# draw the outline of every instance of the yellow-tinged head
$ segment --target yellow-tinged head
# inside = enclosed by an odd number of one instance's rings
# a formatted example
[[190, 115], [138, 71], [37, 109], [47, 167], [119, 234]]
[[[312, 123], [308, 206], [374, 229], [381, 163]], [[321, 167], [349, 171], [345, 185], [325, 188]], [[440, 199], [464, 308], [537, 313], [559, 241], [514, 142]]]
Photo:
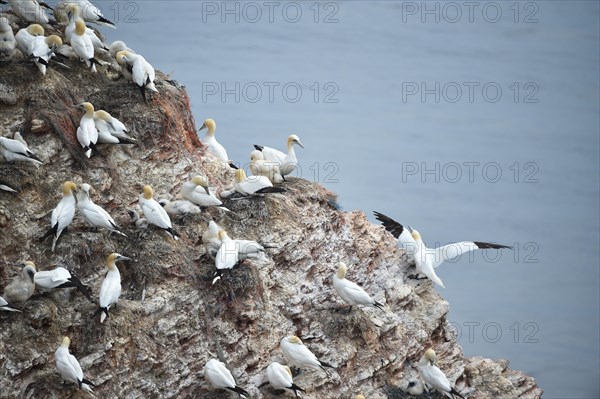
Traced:
[[63, 183], [63, 196], [66, 196], [71, 195], [75, 192], [77, 191], [77, 186], [74, 182], [70, 181], [67, 181]]
[[154, 191], [150, 185], [145, 185], [143, 188], [143, 195], [146, 200], [149, 200], [153, 198]]
[[246, 178], [246, 174], [244, 170], [240, 168], [235, 171], [235, 177], [236, 183], [239, 183], [245, 180]]
[[338, 266], [337, 277], [341, 279], [344, 279], [346, 275], [347, 271], [347, 267], [344, 262], [339, 262]]
[[300, 141], [299, 137], [296, 135], [290, 135], [288, 138], [287, 145], [288, 149], [292, 147], [295, 144], [299, 145], [300, 147], [304, 148], [303, 144]]
[[78, 5], [74, 3], [68, 3], [68, 5], [66, 9], [69, 20], [76, 18], [78, 19], [80, 16], [80, 9]]
[[59, 36], [55, 35], [50, 35], [45, 40], [48, 46], [51, 47], [53, 46], [58, 47], [62, 46], [63, 42], [61, 38]]
[[413, 230], [411, 234], [414, 240], [417, 241], [422, 241], [422, 239], [420, 234], [417, 230]]
[[356, 394], [355, 399], [365, 399], [365, 396], [361, 394], [357, 395]]
[[26, 29], [29, 34], [33, 36], [44, 36], [44, 29], [41, 25], [37, 24], [30, 24]]
[[78, 19], [76, 22], [75, 33], [80, 36], [82, 36], [85, 34], [86, 28], [84, 21], [82, 19]]
[[218, 237], [220, 240], [224, 240], [224, 239], [228, 238], [228, 235], [226, 231], [224, 230], [220, 230], [218, 233]]
[[202, 130], [206, 128], [208, 129], [207, 134], [210, 135], [214, 135], [214, 133], [216, 130], [216, 124], [214, 120], [212, 119], [206, 119], [203, 124], [201, 128], [198, 130]]
[[291, 370], [288, 366], [283, 366], [283, 367], [285, 370], [290, 376], [291, 377], [293, 377]]
[[111, 123], [112, 121], [112, 116], [107, 112], [103, 110], [99, 110], [94, 112], [94, 117], [98, 119], [102, 120], [108, 123]]
[[61, 344], [62, 347], [69, 348], [71, 341], [69, 337], [68, 336], [64, 336], [62, 339]]
[[113, 253], [108, 256], [108, 257], [106, 261], [107, 268], [111, 270], [114, 270], [116, 266], [116, 262], [119, 261], [128, 260], [132, 260], [129, 258], [121, 255], [117, 253]]
[[206, 177], [198, 175], [198, 176], [193, 177], [191, 181], [196, 185], [198, 185], [202, 187], [208, 187], [208, 181]]
[[292, 343], [293, 344], [297, 344], [301, 345], [303, 344], [300, 338], [294, 335], [288, 338], [288, 342]]
[[437, 358], [435, 351], [431, 348], [430, 348], [425, 352], [424, 356], [431, 364], [435, 363], [435, 362]]
[[77, 105], [77, 107], [84, 109], [86, 112], [86, 116], [89, 117], [93, 117], [94, 115], [94, 107], [92, 103], [88, 102], [84, 102]]
[[122, 50], [117, 53], [115, 57], [118, 63], [121, 64], [121, 65], [126, 63], [130, 54], [130, 52], [125, 50]]

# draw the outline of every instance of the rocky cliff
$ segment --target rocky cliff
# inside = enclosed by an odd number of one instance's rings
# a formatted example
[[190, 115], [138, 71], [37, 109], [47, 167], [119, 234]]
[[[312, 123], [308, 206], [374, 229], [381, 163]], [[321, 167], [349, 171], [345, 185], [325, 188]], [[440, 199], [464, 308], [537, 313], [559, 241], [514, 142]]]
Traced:
[[[533, 379], [507, 367], [507, 362], [464, 357], [446, 318], [449, 306], [436, 292], [429, 281], [407, 279], [410, 270], [390, 235], [381, 227], [370, 224], [362, 212], [340, 212], [336, 207], [336, 195], [307, 180], [292, 179], [282, 185], [288, 192], [254, 198], [232, 199], [224, 204], [233, 212], [211, 210], [207, 212], [235, 238], [255, 239], [270, 246], [259, 260], [246, 261], [212, 286], [214, 263], [204, 252], [200, 239], [206, 224], [202, 217], [192, 216], [174, 222], [182, 240], [175, 242], [157, 230], [140, 233], [131, 223], [125, 210], [135, 208], [143, 185], [152, 184], [158, 198], [175, 198], [182, 183], [198, 174], [205, 174], [218, 190], [231, 185], [233, 176], [228, 167], [206, 154], [198, 138], [185, 89], [158, 72], [157, 93], [145, 104], [136, 88], [105, 66], [93, 75], [82, 64], [72, 61], [50, 69], [44, 78], [30, 62], [18, 61], [0, 67], [0, 132], [3, 137], [20, 130], [31, 148], [45, 162], [41, 165], [0, 163], [0, 179], [19, 189], [18, 195], [0, 191], [0, 288], [6, 285], [19, 271], [11, 265], [31, 259], [41, 271], [60, 265], [72, 270], [97, 293], [106, 269], [103, 261], [113, 251], [134, 259], [119, 265], [124, 286], [119, 305], [103, 324], [89, 318], [95, 307], [73, 289], [35, 296], [22, 305], [23, 313], [0, 312], [0, 398], [74, 398], [87, 396], [63, 384], [54, 366], [54, 353], [63, 334], [72, 337], [71, 352], [79, 359], [86, 377], [95, 383], [98, 398], [227, 398], [230, 394], [213, 390], [202, 376], [203, 365], [212, 357], [218, 357], [227, 364], [239, 383], [256, 398], [279, 397], [266, 382], [265, 369], [272, 360], [284, 361], [278, 345], [283, 336], [296, 334], [321, 358], [336, 367], [330, 374], [304, 370], [294, 381], [306, 390], [304, 398], [352, 398], [360, 392], [370, 399], [405, 397], [399, 388], [417, 378], [416, 363], [427, 347], [434, 347], [439, 356], [438, 365], [470, 398], [538, 398], [542, 393]], [[78, 215], [53, 254], [50, 241], [38, 242], [49, 226], [50, 213], [59, 201], [65, 179], [93, 185], [92, 199], [110, 212], [130, 238], [91, 231]], [[130, 127], [139, 144], [132, 146], [100, 146], [98, 154], [87, 160], [75, 136], [81, 112], [72, 106], [85, 100], [109, 112]], [[332, 276], [340, 259], [349, 264], [349, 278], [362, 286], [387, 308], [341, 312], [342, 303], [332, 288]]]

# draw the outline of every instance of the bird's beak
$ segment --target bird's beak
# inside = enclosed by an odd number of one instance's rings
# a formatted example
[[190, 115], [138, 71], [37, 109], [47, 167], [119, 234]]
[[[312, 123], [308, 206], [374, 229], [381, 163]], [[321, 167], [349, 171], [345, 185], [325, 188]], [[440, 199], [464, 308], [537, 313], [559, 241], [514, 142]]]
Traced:
[[413, 232], [413, 228], [409, 225], [407, 225], [407, 228], [411, 234]]
[[298, 140], [295, 141], [296, 143], [297, 144], [302, 148], [304, 149], [304, 147], [302, 143]]
[[72, 107], [76, 108], [80, 108], [82, 109], [84, 108], [82, 102], [81, 104], [77, 104]]
[[206, 128], [207, 128], [206, 124], [203, 124], [201, 128], [198, 130], [201, 131]]
[[206, 190], [205, 191], [207, 194], [208, 195], [210, 196], [211, 195], [209, 189], [209, 187], [208, 186], [204, 186], [202, 187]]
[[118, 256], [116, 260], [119, 261], [128, 261], [132, 260], [131, 258], [123, 256]]

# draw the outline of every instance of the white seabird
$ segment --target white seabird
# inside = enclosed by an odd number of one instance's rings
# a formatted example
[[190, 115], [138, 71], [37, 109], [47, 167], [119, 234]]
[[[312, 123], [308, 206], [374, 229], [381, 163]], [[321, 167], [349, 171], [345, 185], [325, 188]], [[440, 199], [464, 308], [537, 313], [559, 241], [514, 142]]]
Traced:
[[143, 56], [123, 50], [117, 53], [116, 58], [119, 65], [123, 66], [130, 72], [133, 81], [139, 88], [145, 102], [147, 101], [146, 94], [146, 89], [154, 92], [158, 92], [154, 84], [155, 76], [155, 71], [151, 64], [147, 62]]
[[80, 59], [84, 60], [92, 72], [96, 72], [96, 65], [98, 62], [94, 57], [95, 48], [92, 40], [86, 32], [86, 27], [84, 21], [79, 18], [75, 23], [75, 29], [73, 34], [70, 38], [70, 43], [73, 50]]
[[32, 296], [35, 290], [34, 277], [36, 273], [35, 263], [28, 261], [23, 263], [23, 267], [19, 275], [12, 280], [4, 289], [2, 296], [5, 302], [14, 303], [24, 302]]
[[185, 216], [189, 214], [200, 214], [202, 209], [190, 201], [186, 200], [175, 200], [171, 201], [167, 199], [160, 199], [158, 202], [166, 211], [169, 215], [176, 216]]
[[217, 389], [226, 389], [238, 394], [238, 398], [245, 397], [249, 398], [250, 396], [247, 391], [237, 385], [231, 373], [223, 363], [213, 358], [206, 363], [204, 370], [204, 377]]
[[135, 51], [128, 47], [125, 42], [120, 40], [116, 40], [111, 43], [108, 48], [109, 48], [109, 56], [111, 60], [115, 60], [116, 62], [116, 56], [118, 52], [122, 51], [126, 51], [131, 53], [135, 53]]
[[77, 5], [81, 11], [80, 16], [85, 22], [95, 23], [96, 24], [113, 28], [117, 28], [114, 23], [104, 17], [101, 10], [93, 4], [87, 0], [63, 0], [54, 7], [54, 16], [57, 22], [63, 24], [68, 23], [69, 19], [68, 14], [71, 11], [69, 7], [71, 5]]
[[37, 165], [39, 165], [43, 163], [29, 148], [27, 144], [19, 132], [15, 132], [13, 140], [5, 137], [0, 137], [0, 152], [8, 162], [17, 161], [31, 162]]
[[11, 26], [7, 18], [2, 16], [0, 19], [0, 64], [8, 63], [13, 59], [16, 53], [16, 40]]
[[208, 181], [205, 176], [195, 176], [189, 181], [183, 184], [180, 191], [182, 197], [187, 200], [193, 202], [193, 203], [202, 207], [215, 206], [222, 205], [222, 201], [217, 198], [212, 190], [210, 189]]
[[450, 383], [444, 373], [436, 366], [434, 364], [436, 360], [436, 354], [434, 350], [430, 348], [425, 353], [418, 363], [418, 371], [427, 386], [445, 394], [447, 396], [452, 397], [456, 395], [464, 399], [464, 397], [451, 386]]
[[406, 391], [409, 395], [414, 396], [418, 396], [422, 395], [424, 391], [424, 386], [422, 385], [424, 384], [419, 381], [409, 381], [407, 385]]
[[318, 370], [322, 370], [329, 375], [329, 374], [325, 367], [334, 368], [333, 366], [319, 360], [302, 342], [297, 336], [286, 336], [280, 342], [280, 348], [287, 362], [299, 368], [310, 368]]
[[347, 267], [342, 261], [338, 265], [338, 271], [333, 277], [333, 284], [335, 289], [343, 300], [350, 305], [350, 311], [354, 305], [360, 305], [372, 307], [376, 307], [382, 310], [384, 309], [382, 304], [374, 300], [360, 287], [356, 284], [346, 279]]
[[124, 124], [116, 118], [112, 117], [109, 113], [103, 110], [94, 111], [94, 123], [98, 133], [98, 139], [97, 143], [110, 144], [135, 144], [138, 142], [127, 135], [128, 131]]
[[103, 41], [97, 36], [95, 31], [85, 25], [85, 21], [81, 17], [81, 10], [78, 5], [70, 3], [67, 7], [69, 22], [65, 29], [65, 42], [72, 44], [72, 37], [76, 34], [77, 26], [77, 21], [84, 23], [84, 30], [82, 27], [81, 30], [90, 41], [94, 49], [94, 53], [108, 54], [108, 49]]
[[298, 396], [298, 391], [304, 392], [304, 390], [293, 383], [293, 378], [292, 373], [289, 367], [281, 364], [277, 362], [272, 362], [267, 368], [267, 378], [270, 384], [277, 390], [285, 390], [294, 393], [297, 398]]
[[268, 178], [271, 182], [275, 184], [283, 182], [283, 177], [280, 172], [279, 162], [273, 161], [266, 161], [261, 151], [255, 150], [250, 153], [250, 169], [253, 175], [258, 176], [263, 176]]
[[41, 239], [42, 240], [51, 235], [53, 235], [52, 253], [54, 252], [56, 244], [61, 234], [70, 224], [74, 218], [76, 206], [76, 201], [75, 192], [77, 191], [77, 187], [75, 183], [71, 181], [68, 181], [63, 184], [63, 197], [61, 200], [52, 212], [51, 219], [51, 227]]
[[55, 357], [56, 367], [60, 374], [63, 380], [77, 384], [78, 388], [86, 391], [90, 393], [93, 393], [92, 387], [95, 385], [83, 377], [83, 372], [79, 363], [75, 357], [69, 353], [69, 347], [71, 342], [69, 337], [64, 336], [60, 345], [55, 352]]
[[90, 294], [90, 288], [82, 283], [77, 276], [76, 276], [63, 267], [58, 267], [54, 269], [46, 271], [39, 271], [35, 273], [34, 278], [35, 286], [42, 292], [48, 292], [54, 289], [71, 288], [77, 288], [90, 302], [94, 302]]
[[225, 162], [230, 162], [226, 151], [224, 147], [216, 140], [215, 136], [216, 126], [216, 122], [212, 119], [206, 119], [203, 124], [199, 131], [201, 131], [204, 129], [208, 129], [204, 140], [202, 140], [202, 144], [206, 147], [209, 152], [219, 159]]
[[90, 197], [90, 191], [92, 187], [89, 184], [85, 183], [81, 185], [81, 190], [77, 197], [77, 208], [84, 219], [93, 227], [98, 228], [102, 228], [121, 235], [127, 237], [124, 233], [120, 231], [113, 218], [101, 207], [93, 202]]
[[96, 150], [96, 144], [98, 141], [99, 134], [94, 121], [94, 107], [90, 102], [85, 102], [77, 105], [76, 107], [82, 108], [86, 111], [80, 120], [80, 124], [77, 130], [77, 138], [84, 151], [87, 158], [90, 158], [93, 150]]
[[170, 234], [177, 241], [179, 234], [173, 230], [170, 218], [165, 210], [158, 202], [153, 199], [153, 189], [149, 184], [143, 187], [143, 192], [139, 197], [139, 204], [145, 217], [149, 224], [155, 225], [159, 228], [164, 230]]
[[14, 14], [30, 23], [49, 24], [49, 19], [45, 11], [45, 7], [36, 0], [8, 0]]
[[291, 173], [296, 169], [298, 162], [294, 149], [294, 145], [296, 144], [303, 148], [304, 148], [297, 135], [289, 135], [287, 142], [287, 147], [288, 153], [286, 154], [273, 148], [256, 145], [254, 145], [255, 149], [262, 152], [264, 160], [276, 162], [279, 164], [280, 172], [283, 178]]
[[107, 257], [106, 263], [108, 271], [101, 285], [99, 297], [99, 308], [92, 316], [93, 319], [97, 314], [100, 314], [100, 323], [102, 323], [108, 315], [108, 312], [111, 306], [117, 304], [121, 291], [121, 279], [120, 274], [116, 266], [116, 262], [119, 261], [132, 260], [129, 258], [121, 255], [117, 253], [113, 253]]
[[281, 193], [287, 191], [280, 187], [274, 187], [270, 180], [264, 176], [253, 176], [247, 177], [245, 172], [242, 168], [235, 170], [235, 178], [234, 191], [245, 196], [262, 194], [273, 193]]
[[223, 230], [217, 223], [212, 220], [209, 220], [207, 229], [202, 233], [202, 242], [205, 249], [208, 254], [215, 257], [222, 243], [221, 239], [219, 236], [219, 231]]
[[423, 242], [420, 233], [416, 230], [410, 228], [406, 229], [404, 226], [392, 219], [378, 212], [374, 212], [377, 220], [381, 221], [386, 230], [390, 232], [398, 241], [398, 247], [404, 250], [411, 261], [414, 261], [417, 273], [425, 275], [435, 283], [445, 288], [443, 282], [436, 274], [434, 269], [441, 265], [444, 261], [453, 259], [471, 251], [479, 249], [499, 249], [508, 248], [513, 249], [509, 246], [484, 242], [466, 241], [448, 244], [437, 248], [427, 248]]
[[44, 29], [41, 25], [37, 24], [32, 24], [24, 28], [20, 29], [15, 36], [16, 45], [18, 49], [26, 59], [29, 55], [29, 49], [33, 42], [35, 37], [44, 36]]
[[41, 36], [35, 36], [29, 46], [26, 56], [32, 59], [35, 64], [44, 76], [46, 73], [48, 64], [50, 60], [54, 55], [56, 50], [63, 45], [62, 40], [58, 35], [51, 35], [47, 37]]
[[222, 241], [215, 257], [215, 264], [216, 268], [215, 277], [213, 280], [213, 284], [218, 280], [219, 280], [224, 270], [231, 269], [237, 264], [242, 261], [249, 258], [256, 258], [264, 251], [264, 247], [255, 241], [245, 240], [234, 240], [230, 238], [225, 230], [220, 230], [217, 237]]

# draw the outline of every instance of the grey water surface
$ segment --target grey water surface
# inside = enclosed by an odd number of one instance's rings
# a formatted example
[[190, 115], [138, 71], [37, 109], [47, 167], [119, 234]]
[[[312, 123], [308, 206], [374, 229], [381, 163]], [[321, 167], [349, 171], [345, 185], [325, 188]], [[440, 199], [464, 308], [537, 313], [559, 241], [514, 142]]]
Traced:
[[599, 394], [599, 134], [599, 59], [600, 5], [594, 1], [478, 2], [295, 2], [99, 1], [107, 18], [117, 20], [118, 30], [102, 29], [110, 40], [122, 39], [154, 65], [187, 87], [198, 126], [208, 117], [217, 120], [217, 137], [233, 159], [245, 165], [254, 143], [283, 149], [288, 134], [298, 134], [306, 148], [297, 150], [304, 178], [317, 181], [336, 193], [344, 210], [362, 210], [374, 221], [372, 210], [377, 210], [418, 229], [430, 247], [460, 240], [490, 241], [514, 246], [514, 250], [478, 252], [437, 269], [447, 288], [436, 288], [450, 304], [449, 320], [453, 322], [466, 354], [511, 360], [510, 366], [535, 377], [547, 398], [598, 398]]

